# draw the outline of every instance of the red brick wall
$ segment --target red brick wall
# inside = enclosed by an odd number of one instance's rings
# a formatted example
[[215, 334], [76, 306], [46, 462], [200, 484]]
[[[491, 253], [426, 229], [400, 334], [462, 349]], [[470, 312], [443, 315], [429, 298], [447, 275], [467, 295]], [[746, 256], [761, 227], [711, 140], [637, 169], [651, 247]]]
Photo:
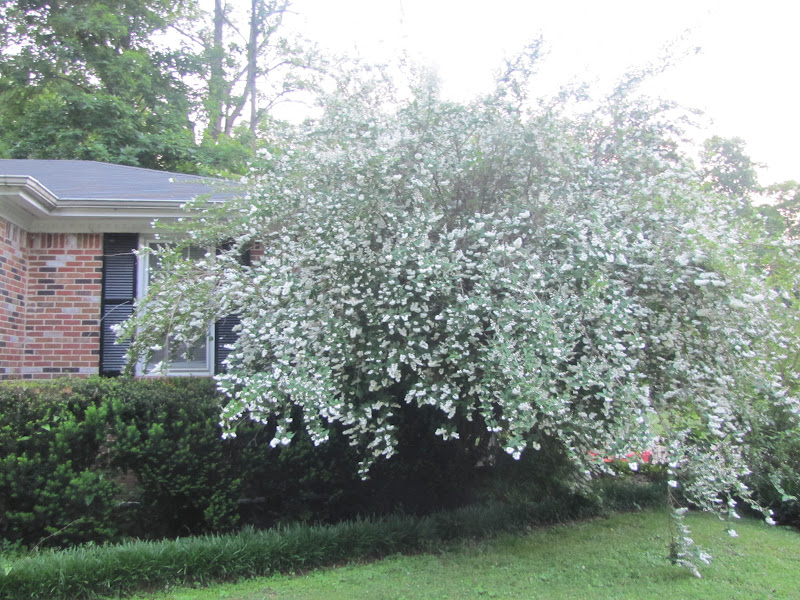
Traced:
[[0, 218], [0, 379], [19, 377], [23, 366], [25, 314], [25, 300], [27, 281], [27, 233], [16, 226]]
[[252, 245], [250, 252], [250, 258], [251, 262], [255, 262], [262, 259], [265, 253], [263, 244], [257, 242]]
[[[0, 218], [0, 379], [46, 379], [66, 375], [83, 376], [99, 373], [103, 235], [99, 234], [57, 234], [29, 233]], [[263, 258], [264, 247], [256, 243], [251, 251], [251, 260]]]
[[102, 234], [28, 234], [28, 277], [25, 331], [25, 364], [22, 368], [23, 378], [47, 378], [70, 374], [85, 375], [98, 373], [100, 347], [99, 342], [102, 272]]
[[99, 364], [99, 343], [102, 272], [102, 234], [52, 234], [28, 233], [0, 218], [0, 379], [26, 378], [31, 379], [51, 378], [63, 375], [85, 375], [98, 373]]

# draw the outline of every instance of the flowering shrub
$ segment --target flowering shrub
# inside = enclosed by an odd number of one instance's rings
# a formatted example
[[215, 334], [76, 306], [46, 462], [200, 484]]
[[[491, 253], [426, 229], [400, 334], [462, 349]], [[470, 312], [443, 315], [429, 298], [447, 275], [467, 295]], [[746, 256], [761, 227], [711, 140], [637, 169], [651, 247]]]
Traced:
[[[131, 355], [141, 357], [160, 347], [166, 335], [185, 341], [204, 334], [210, 321], [233, 312], [241, 317], [240, 333], [218, 385], [231, 398], [222, 417], [232, 428], [242, 417], [278, 424], [272, 444], [289, 444], [297, 414], [315, 444], [324, 443], [337, 422], [363, 451], [362, 475], [376, 459], [395, 453], [397, 411], [403, 404], [434, 407], [448, 419], [436, 433], [476, 453], [497, 444], [513, 457], [553, 439], [586, 479], [609, 468], [591, 452], [612, 456], [664, 444], [672, 480], [696, 506], [735, 514], [727, 498], [749, 496], [740, 478], [748, 472], [743, 455], [756, 397], [798, 409], [778, 366], [788, 345], [789, 295], [768, 285], [769, 272], [753, 248], [768, 248], [793, 262], [793, 248], [760, 238], [737, 217], [738, 203], [702, 185], [702, 177], [680, 149], [677, 114], [671, 106], [649, 102], [623, 86], [605, 101], [584, 105], [568, 93], [550, 101], [524, 102], [519, 80], [509, 76], [494, 95], [466, 105], [441, 101], [430, 84], [415, 85], [400, 99], [379, 78], [349, 79], [326, 102], [325, 116], [283, 137], [253, 168], [248, 195], [182, 225], [192, 242], [226, 247], [193, 264], [165, 251], [167, 265], [121, 334], [134, 338]], [[675, 560], [692, 568], [703, 557], [682, 529]], [[244, 266], [236, 258], [255, 241], [264, 245], [264, 257]]]
[[[599, 457], [606, 463], [617, 461], [634, 465], [638, 464], [640, 462], [646, 464], [650, 464], [653, 459], [653, 452], [646, 450], [638, 453], [634, 452], [629, 452], [620, 457], [611, 457], [607, 456], [603, 457], [597, 452], [590, 451], [589, 454], [596, 459]], [[632, 470], [636, 470], [636, 468], [632, 466]]]

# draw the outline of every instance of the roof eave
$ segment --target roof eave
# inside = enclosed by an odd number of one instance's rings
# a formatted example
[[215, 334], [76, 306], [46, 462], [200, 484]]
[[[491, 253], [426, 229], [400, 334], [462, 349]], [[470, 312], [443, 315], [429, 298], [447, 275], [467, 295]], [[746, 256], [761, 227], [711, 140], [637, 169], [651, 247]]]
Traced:
[[0, 216], [31, 233], [88, 233], [111, 232], [145, 232], [153, 229], [152, 224], [155, 219], [170, 220], [187, 215], [184, 209], [185, 199], [129, 199], [123, 200], [107, 199], [60, 199], [36, 179], [28, 176], [0, 175]]
[[0, 215], [28, 230], [30, 225], [37, 220], [47, 218], [58, 205], [58, 198], [47, 188], [40, 183], [33, 177], [13, 175], [0, 175]]

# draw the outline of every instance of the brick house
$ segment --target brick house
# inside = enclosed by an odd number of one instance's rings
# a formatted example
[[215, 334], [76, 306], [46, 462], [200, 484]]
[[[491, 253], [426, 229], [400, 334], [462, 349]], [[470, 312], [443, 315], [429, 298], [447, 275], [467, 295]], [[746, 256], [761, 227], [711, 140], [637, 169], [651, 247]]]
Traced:
[[[145, 292], [150, 266], [132, 251], [153, 241], [153, 219], [172, 219], [182, 214], [181, 205], [195, 197], [208, 194], [211, 200], [231, 194], [218, 188], [221, 182], [200, 177], [89, 161], [0, 159], [0, 379], [42, 379], [65, 375], [120, 374], [126, 347], [115, 344], [110, 327], [131, 315], [135, 298]], [[175, 363], [172, 375], [209, 375], [221, 368], [235, 319], [227, 318], [211, 327], [207, 342], [196, 349], [193, 360]]]

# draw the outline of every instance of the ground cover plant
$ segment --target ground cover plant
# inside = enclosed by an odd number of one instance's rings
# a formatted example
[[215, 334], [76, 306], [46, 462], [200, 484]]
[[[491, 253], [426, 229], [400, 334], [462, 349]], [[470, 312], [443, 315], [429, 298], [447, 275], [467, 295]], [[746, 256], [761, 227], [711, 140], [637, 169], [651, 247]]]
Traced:
[[[189, 347], [217, 319], [235, 312], [242, 321], [219, 388], [230, 397], [222, 418], [232, 437], [243, 418], [269, 423], [274, 446], [289, 445], [299, 429], [320, 446], [340, 427], [360, 453], [362, 477], [396, 453], [404, 408], [434, 409], [441, 421], [435, 432], [478, 464], [499, 449], [518, 459], [525, 450], [555, 452], [573, 466], [568, 475], [576, 488], [610, 469], [602, 458], [662, 447], [665, 451], [676, 527], [672, 559], [694, 571], [708, 558], [683, 527], [684, 501], [736, 520], [737, 503], [752, 499], [744, 478], [758, 467], [754, 433], [797, 427], [796, 373], [790, 359], [797, 330], [797, 263], [795, 243], [770, 231], [738, 187], [727, 186], [725, 154], [710, 152], [706, 166], [696, 165], [682, 145], [682, 110], [636, 94], [637, 72], [606, 97], [586, 102], [585, 88], [566, 89], [559, 97], [538, 100], [529, 94], [537, 44], [499, 76], [495, 93], [465, 105], [442, 100], [430, 75], [417, 73], [401, 91], [380, 69], [350, 70], [340, 76], [337, 89], [323, 100], [324, 115], [295, 130], [275, 130], [271, 148], [252, 169], [250, 194], [180, 225], [189, 243], [218, 248], [196, 263], [181, 260], [180, 243], [160, 253], [165, 268], [120, 334], [132, 339], [131, 364], [163, 347]], [[768, 469], [766, 480], [783, 487], [792, 474]], [[264, 251], [247, 266], [238, 258], [257, 243]], [[782, 425], [777, 423], [765, 407], [777, 407]]]
[[539, 529], [522, 534], [505, 534], [485, 542], [458, 544], [440, 552], [392, 557], [383, 560], [201, 589], [186, 588], [136, 597], [151, 600], [360, 600], [427, 600], [480, 598], [553, 600], [594, 598], [619, 600], [647, 598], [715, 600], [748, 599], [791, 599], [797, 597], [797, 574], [800, 570], [800, 534], [788, 528], [770, 528], [758, 521], [746, 519], [739, 524], [740, 538], [730, 539], [717, 517], [692, 513], [686, 520], [699, 541], [715, 555], [712, 564], [704, 568], [704, 579], [698, 579], [665, 563], [668, 515], [660, 511], [625, 514]]
[[527, 494], [420, 517], [398, 515], [327, 525], [294, 525], [259, 531], [250, 528], [231, 534], [201, 536], [161, 541], [131, 541], [115, 545], [88, 545], [65, 550], [49, 550], [3, 557], [0, 575], [0, 599], [44, 598], [73, 600], [126, 593], [144, 589], [161, 589], [176, 585], [205, 585], [239, 578], [298, 571], [316, 567], [375, 558], [396, 553], [438, 548], [454, 540], [479, 538], [505, 531], [518, 531], [533, 523], [550, 523], [572, 518], [583, 518], [605, 511], [663, 504], [663, 488], [622, 479], [614, 487], [617, 493], [609, 493], [608, 485], [603, 491], [608, 500], [578, 496], [546, 497], [534, 500]]

